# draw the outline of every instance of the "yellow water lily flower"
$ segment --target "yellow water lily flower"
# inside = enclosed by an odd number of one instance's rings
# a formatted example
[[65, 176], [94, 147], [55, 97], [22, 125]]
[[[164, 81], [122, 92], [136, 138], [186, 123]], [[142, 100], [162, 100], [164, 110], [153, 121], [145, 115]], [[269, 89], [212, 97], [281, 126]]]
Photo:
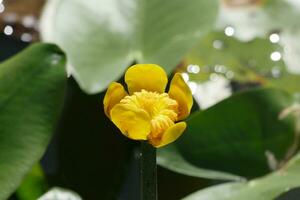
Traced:
[[160, 66], [153, 64], [137, 64], [129, 68], [125, 74], [125, 82], [126, 82], [129, 94], [126, 91], [120, 83], [114, 82], [109, 85], [104, 100], [104, 109], [105, 113], [111, 120], [121, 131], [127, 137], [134, 140], [148, 140], [154, 147], [161, 147], [175, 141], [184, 131], [186, 127], [186, 122], [177, 122], [185, 119], [190, 113], [193, 102], [191, 91], [179, 73], [175, 74], [171, 82], [169, 91], [165, 94], [165, 90], [168, 81], [166, 73]]

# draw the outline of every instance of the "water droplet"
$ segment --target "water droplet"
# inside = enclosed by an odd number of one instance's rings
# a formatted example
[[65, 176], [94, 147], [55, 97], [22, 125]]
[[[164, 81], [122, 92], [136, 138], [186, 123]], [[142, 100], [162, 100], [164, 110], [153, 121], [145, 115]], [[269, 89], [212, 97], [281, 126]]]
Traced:
[[5, 26], [4, 30], [4, 34], [7, 35], [12, 35], [14, 30], [13, 31], [13, 27], [9, 25]]
[[214, 67], [214, 71], [218, 73], [224, 73], [222, 74], [226, 73], [227, 70], [225, 66], [223, 65], [217, 65]]
[[281, 75], [281, 71], [280, 67], [276, 66], [274, 66], [271, 71], [272, 76], [275, 78], [279, 78]]
[[189, 75], [187, 73], [183, 73], [181, 74], [183, 79], [184, 79], [185, 82], [188, 82], [189, 80]]
[[234, 35], [235, 31], [235, 29], [233, 27], [229, 26], [227, 27], [226, 27], [224, 31], [225, 35], [229, 36], [229, 37]]
[[5, 7], [1, 2], [0, 4], [0, 13], [4, 12], [5, 8]]
[[280, 41], [280, 37], [277, 33], [273, 33], [269, 36], [269, 40], [273, 43], [278, 43]]
[[219, 78], [221, 76], [215, 73], [211, 73], [213, 74], [210, 74], [210, 80], [213, 81], [217, 81]]
[[275, 52], [272, 52], [270, 56], [271, 60], [275, 61], [279, 61], [281, 58], [281, 53], [277, 51], [273, 51]]
[[188, 65], [187, 70], [189, 73], [193, 73], [196, 74], [200, 72], [200, 67], [197, 65]]
[[32, 40], [32, 35], [28, 33], [23, 33], [21, 36], [21, 40], [24, 42], [31, 42]]
[[3, 21], [8, 24], [11, 24], [16, 23], [18, 19], [18, 15], [15, 13], [6, 13], [3, 17]]
[[29, 28], [33, 28], [37, 22], [37, 21], [35, 17], [31, 15], [29, 15], [25, 16], [22, 20], [22, 23], [24, 27]]
[[226, 76], [227, 79], [231, 79], [234, 78], [234, 72], [232, 71], [227, 71], [225, 76]]
[[219, 40], [214, 40], [213, 43], [213, 47], [216, 49], [222, 49], [224, 45], [223, 41]]

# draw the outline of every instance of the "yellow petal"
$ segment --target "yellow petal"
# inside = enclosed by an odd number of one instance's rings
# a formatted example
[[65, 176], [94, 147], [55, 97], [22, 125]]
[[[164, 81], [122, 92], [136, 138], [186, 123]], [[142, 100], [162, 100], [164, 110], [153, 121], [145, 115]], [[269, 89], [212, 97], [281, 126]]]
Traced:
[[131, 139], [138, 140], [146, 140], [148, 135], [150, 132], [150, 116], [142, 109], [136, 109], [132, 107], [129, 107], [120, 103], [113, 107], [110, 113], [111, 117], [111, 119], [116, 126], [120, 129], [123, 134]]
[[170, 97], [171, 98], [177, 101], [178, 105], [178, 120], [182, 120], [186, 118], [190, 113], [193, 103], [193, 99], [192, 94], [188, 86], [183, 79], [181, 75], [182, 74], [176, 73], [173, 78], [170, 85], [170, 89], [168, 93]]
[[141, 91], [143, 89], [154, 92], [163, 93], [165, 90], [166, 85], [168, 81], [167, 76], [165, 72], [160, 66], [153, 64], [138, 64], [130, 67], [125, 74], [125, 81], [128, 87], [128, 90], [130, 94]]
[[112, 82], [109, 86], [106, 93], [103, 101], [104, 107], [104, 111], [106, 115], [110, 118], [110, 112], [113, 107], [118, 103], [119, 103], [121, 99], [128, 95], [124, 88], [121, 84], [116, 82]]
[[186, 127], [186, 123], [184, 122], [179, 122], [167, 129], [165, 133], [163, 135], [161, 139], [161, 140], [160, 144], [155, 147], [161, 147], [173, 142], [181, 136], [184, 131]]

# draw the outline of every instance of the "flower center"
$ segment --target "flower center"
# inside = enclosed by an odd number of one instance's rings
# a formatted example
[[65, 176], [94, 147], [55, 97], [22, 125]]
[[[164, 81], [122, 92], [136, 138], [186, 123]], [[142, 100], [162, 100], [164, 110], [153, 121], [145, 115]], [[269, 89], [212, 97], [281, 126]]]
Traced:
[[148, 136], [153, 140], [159, 140], [161, 137], [163, 132], [167, 130], [171, 126], [172, 126], [177, 119], [178, 104], [175, 100], [171, 99], [167, 93], [160, 94], [156, 92], [151, 92], [144, 90], [140, 92], [135, 92], [133, 95], [125, 97], [119, 102], [126, 105], [128, 109], [133, 110], [138, 110], [142, 109], [144, 111], [148, 114], [150, 118], [151, 128], [151, 132]]

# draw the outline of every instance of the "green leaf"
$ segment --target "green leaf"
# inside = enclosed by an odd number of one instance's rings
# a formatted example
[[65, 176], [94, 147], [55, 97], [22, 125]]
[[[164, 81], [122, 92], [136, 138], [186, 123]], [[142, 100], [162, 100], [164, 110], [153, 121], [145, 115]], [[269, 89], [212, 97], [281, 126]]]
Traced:
[[194, 165], [203, 168], [224, 171], [246, 177], [254, 177], [263, 175], [269, 172], [273, 162], [268, 162], [275, 159], [281, 161], [285, 159], [289, 148], [294, 144], [295, 127], [293, 117], [289, 117], [282, 120], [278, 116], [283, 109], [292, 104], [292, 99], [289, 94], [279, 90], [267, 89], [258, 89], [245, 92], [238, 93], [229, 98], [206, 110], [198, 112], [189, 118], [186, 133], [175, 143], [179, 151], [185, 159]]
[[230, 180], [234, 180], [238, 181], [243, 180], [243, 178], [238, 176], [223, 172], [200, 168], [191, 164], [183, 158], [174, 145], [171, 144], [166, 147], [158, 149], [157, 161], [159, 165], [160, 165], [172, 171], [182, 174], [194, 177], [206, 178], [209, 179]]
[[43, 194], [47, 191], [47, 186], [46, 181], [43, 170], [39, 164], [35, 164], [32, 169], [26, 176], [22, 183], [18, 189], [16, 193], [18, 197], [18, 199], [23, 200], [28, 200], [37, 199]]
[[41, 27], [43, 38], [48, 41], [53, 41], [60, 45], [67, 53], [70, 70], [73, 75], [83, 89], [89, 93], [95, 93], [101, 91], [106, 88], [111, 81], [116, 80], [123, 74], [125, 70], [132, 62], [145, 63], [155, 63], [164, 67], [169, 73], [178, 64], [183, 56], [194, 44], [205, 33], [212, 28], [214, 22], [217, 14], [218, 4], [218, 0], [194, 0], [187, 2], [184, 0], [174, 0], [170, 1], [160, 0], [131, 0], [127, 1], [109, 0], [91, 0], [87, 1], [75, 0], [56, 0], [48, 2], [41, 21]]
[[65, 58], [60, 49], [56, 46], [48, 44], [35, 44], [25, 50], [21, 53], [5, 62], [0, 64], [0, 166], [0, 200], [7, 199], [10, 194], [15, 190], [32, 167], [42, 156], [54, 131], [57, 120], [59, 116], [63, 101], [65, 82], [66, 78], [64, 66], [65, 62]]
[[231, 183], [223, 184], [205, 189], [194, 193], [190, 195], [182, 200], [247, 200], [251, 199], [260, 200], [272, 200], [277, 197], [281, 194], [290, 190], [296, 187], [300, 187], [300, 154], [298, 154], [285, 166], [279, 170], [271, 174], [264, 177], [252, 180], [248, 182], [240, 183]]

